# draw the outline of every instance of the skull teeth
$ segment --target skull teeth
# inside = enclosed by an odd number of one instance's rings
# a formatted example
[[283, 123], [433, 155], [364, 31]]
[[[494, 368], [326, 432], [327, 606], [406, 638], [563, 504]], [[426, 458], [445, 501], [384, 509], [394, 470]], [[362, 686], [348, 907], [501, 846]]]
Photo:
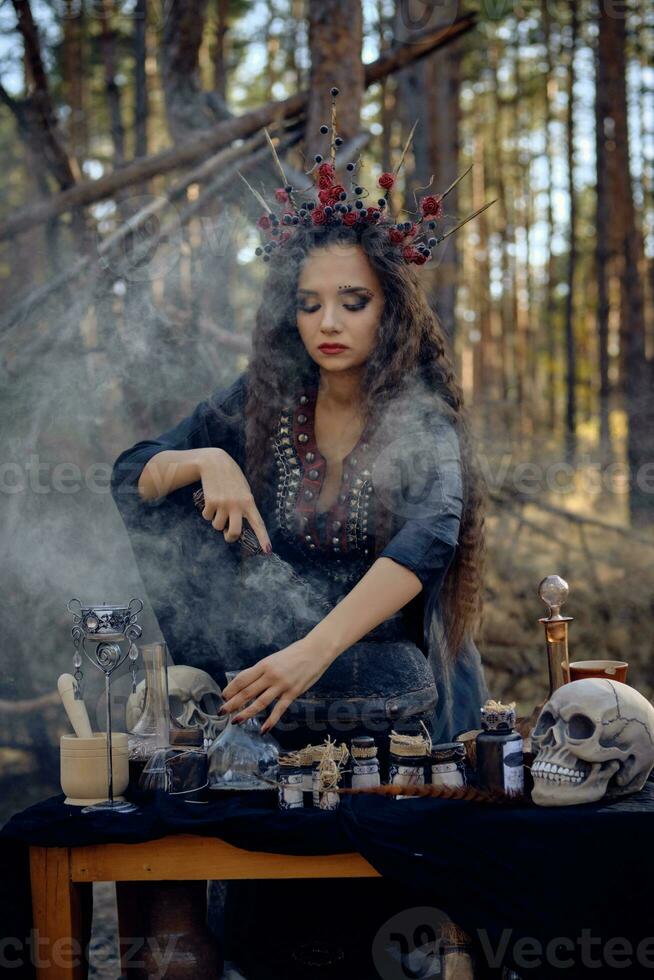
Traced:
[[586, 772], [582, 770], [578, 769], [563, 767], [553, 763], [540, 761], [536, 761], [533, 765], [531, 770], [534, 777], [548, 781], [559, 783], [563, 783], [567, 782], [576, 784], [582, 782], [586, 777]]

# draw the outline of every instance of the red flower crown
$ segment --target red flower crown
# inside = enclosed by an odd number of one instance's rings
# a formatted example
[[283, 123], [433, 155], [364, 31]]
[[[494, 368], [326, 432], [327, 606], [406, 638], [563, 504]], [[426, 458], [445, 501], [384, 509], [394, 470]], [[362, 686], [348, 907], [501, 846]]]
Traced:
[[[275, 164], [285, 185], [275, 190], [277, 214], [258, 192], [252, 188], [243, 175], [239, 174], [265, 210], [256, 223], [264, 235], [265, 243], [254, 251], [267, 262], [275, 250], [292, 239], [294, 226], [339, 226], [357, 228], [373, 225], [383, 226], [387, 231], [389, 240], [399, 248], [406, 262], [422, 265], [432, 257], [432, 249], [490, 206], [494, 201], [489, 202], [446, 231], [439, 225], [444, 216], [443, 200], [470, 171], [471, 166], [441, 194], [431, 194], [422, 198], [412, 220], [400, 222], [393, 220], [388, 204], [389, 193], [395, 186], [400, 169], [410, 146], [417, 123], [412, 128], [397, 165], [392, 172], [383, 172], [376, 183], [383, 193], [372, 207], [364, 202], [372, 195], [356, 179], [361, 160], [347, 163], [346, 170], [349, 175], [350, 193], [338, 179], [336, 167], [336, 150], [344, 143], [336, 131], [336, 98], [340, 91], [335, 87], [330, 90], [332, 98], [330, 151], [329, 163], [321, 154], [316, 154], [313, 167], [306, 174], [312, 177], [312, 185], [300, 192], [302, 196], [313, 187], [317, 200], [305, 200], [298, 205], [295, 198], [296, 189], [289, 184], [269, 133], [265, 130]], [[324, 124], [319, 128], [322, 135], [328, 135], [330, 128]]]

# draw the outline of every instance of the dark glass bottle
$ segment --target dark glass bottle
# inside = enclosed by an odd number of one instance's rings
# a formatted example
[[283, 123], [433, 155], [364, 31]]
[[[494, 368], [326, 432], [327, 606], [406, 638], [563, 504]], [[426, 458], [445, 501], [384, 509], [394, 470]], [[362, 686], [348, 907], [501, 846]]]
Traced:
[[477, 777], [479, 788], [488, 791], [499, 791], [509, 795], [521, 795], [524, 791], [523, 747], [521, 735], [514, 730], [516, 717], [514, 704], [505, 705], [494, 701], [489, 701], [481, 708], [481, 722], [483, 731], [476, 738]]

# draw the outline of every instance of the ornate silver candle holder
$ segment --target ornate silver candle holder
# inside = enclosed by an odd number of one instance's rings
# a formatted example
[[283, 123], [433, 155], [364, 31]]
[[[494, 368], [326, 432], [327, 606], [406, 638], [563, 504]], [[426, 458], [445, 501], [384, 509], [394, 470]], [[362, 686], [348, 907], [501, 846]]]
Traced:
[[[134, 642], [141, 636], [142, 630], [136, 619], [144, 607], [141, 599], [131, 599], [127, 606], [101, 604], [84, 607], [79, 599], [73, 597], [66, 606], [74, 618], [71, 633], [75, 649], [73, 661], [76, 686], [75, 697], [81, 699], [82, 665], [81, 650], [90, 662], [104, 674], [105, 680], [108, 794], [108, 800], [83, 808], [82, 813], [109, 810], [119, 813], [133, 812], [137, 806], [128, 802], [114, 800], [113, 786], [112, 730], [111, 707], [111, 675], [129, 658], [132, 665], [133, 680], [138, 652]], [[95, 644], [95, 650], [90, 654], [86, 644]], [[129, 643], [126, 650], [120, 646], [125, 642]]]
[[547, 649], [550, 687], [549, 696], [558, 688], [569, 681], [568, 624], [573, 621], [572, 617], [561, 616], [560, 608], [568, 598], [569, 590], [567, 582], [558, 575], [549, 575], [541, 581], [538, 591], [540, 598], [548, 605], [549, 616], [538, 620], [544, 625]]

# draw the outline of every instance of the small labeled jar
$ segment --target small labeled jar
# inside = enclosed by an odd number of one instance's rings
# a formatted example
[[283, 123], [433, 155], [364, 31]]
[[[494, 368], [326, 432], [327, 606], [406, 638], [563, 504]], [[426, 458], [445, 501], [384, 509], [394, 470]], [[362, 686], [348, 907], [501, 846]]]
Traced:
[[477, 775], [479, 787], [487, 791], [500, 791], [510, 796], [524, 794], [524, 774], [523, 741], [522, 736], [514, 730], [516, 718], [515, 707], [513, 703], [507, 705], [494, 701], [487, 701], [481, 710], [481, 722], [483, 731], [476, 738]]
[[465, 745], [461, 742], [456, 741], [433, 746], [430, 753], [431, 773], [431, 784], [455, 788], [460, 788], [466, 786], [465, 763]]
[[286, 810], [304, 807], [303, 788], [303, 773], [301, 765], [291, 762], [285, 762], [280, 758], [278, 784], [278, 805], [280, 809]]
[[[421, 786], [425, 784], [425, 769], [428, 751], [428, 743], [421, 735], [394, 731], [390, 734], [389, 757], [389, 785], [406, 786]], [[393, 797], [398, 800], [409, 797], [402, 795]]]
[[380, 785], [380, 767], [377, 755], [377, 746], [372, 736], [360, 736], [352, 739], [350, 749], [352, 762], [351, 779], [351, 787], [355, 789], [372, 788]]

